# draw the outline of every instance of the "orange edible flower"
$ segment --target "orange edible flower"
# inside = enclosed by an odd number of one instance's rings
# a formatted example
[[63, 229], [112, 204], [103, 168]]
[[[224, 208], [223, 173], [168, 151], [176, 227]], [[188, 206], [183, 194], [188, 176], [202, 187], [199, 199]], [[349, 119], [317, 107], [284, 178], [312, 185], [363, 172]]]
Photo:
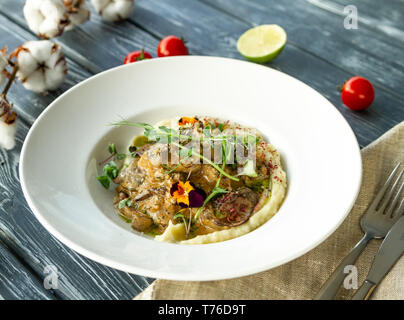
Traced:
[[179, 120], [179, 125], [182, 126], [188, 124], [193, 124], [199, 120], [195, 117], [181, 117]]
[[186, 205], [187, 206], [189, 206], [189, 199], [188, 194], [194, 189], [188, 180], [184, 183], [185, 182], [180, 181], [177, 183], [175, 183], [172, 189], [172, 196], [176, 199], [177, 203], [182, 203]]
[[171, 196], [176, 200], [177, 204], [184, 208], [189, 207], [189, 208], [200, 207], [202, 206], [206, 197], [205, 192], [201, 189], [196, 188], [190, 181], [185, 182], [180, 181], [174, 183], [171, 188], [170, 191]]

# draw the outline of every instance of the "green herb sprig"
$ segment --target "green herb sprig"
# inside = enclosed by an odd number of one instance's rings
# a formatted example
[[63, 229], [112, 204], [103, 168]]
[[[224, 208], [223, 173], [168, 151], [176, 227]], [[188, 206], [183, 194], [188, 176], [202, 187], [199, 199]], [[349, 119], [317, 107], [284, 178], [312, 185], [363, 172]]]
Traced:
[[114, 161], [111, 161], [104, 165], [103, 170], [104, 175], [98, 176], [97, 179], [106, 189], [109, 189], [111, 181], [112, 181], [117, 177], [119, 173], [119, 169]]
[[173, 141], [173, 145], [175, 145], [182, 149], [186, 150], [190, 150], [192, 153], [192, 155], [194, 155], [198, 157], [206, 162], [216, 169], [220, 174], [225, 176], [230, 179], [235, 181], [239, 181], [239, 179], [238, 178], [231, 175], [224, 171], [224, 169], [226, 162], [224, 162], [222, 166], [224, 168], [221, 168], [209, 159], [205, 157], [191, 148], [188, 148], [177, 143], [174, 143]]
[[[235, 181], [239, 181], [238, 178], [227, 173], [221, 168], [209, 159], [205, 157], [198, 152], [191, 148], [186, 147], [180, 144], [173, 141], [175, 139], [186, 139], [187, 141], [196, 140], [200, 141], [202, 139], [197, 138], [187, 135], [183, 135], [172, 129], [162, 126], [158, 127], [157, 129], [150, 125], [145, 123], [137, 123], [124, 120], [111, 124], [118, 126], [126, 125], [145, 129], [144, 130], [144, 134], [149, 140], [154, 141], [160, 141], [170, 142], [174, 145], [187, 152], [189, 152], [203, 160], [209, 164], [217, 170], [222, 174], [228, 178]], [[218, 141], [225, 141], [231, 136], [223, 136], [221, 137], [206, 137], [205, 141], [217, 140]]]
[[186, 209], [182, 209], [176, 213], [173, 217], [173, 219], [182, 219], [182, 221], [184, 225], [186, 234], [186, 238], [188, 238], [191, 230], [192, 225], [191, 210], [189, 209], [190, 218], [185, 217], [181, 212], [182, 212]]
[[194, 217], [195, 222], [197, 220], [201, 212], [208, 202], [215, 197], [221, 194], [228, 193], [228, 191], [224, 189], [219, 187], [221, 180], [222, 176], [222, 172], [224, 172], [225, 165], [231, 152], [227, 152], [231, 149], [228, 150], [226, 141], [222, 141], [222, 160], [223, 162], [222, 167], [222, 171], [220, 171], [219, 177], [215, 185], [215, 186], [205, 200], [203, 204], [200, 208], [198, 208], [197, 212]]
[[117, 165], [113, 160], [113, 159], [118, 160], [120, 161], [125, 159], [126, 158], [126, 154], [118, 153], [116, 146], [114, 143], [112, 143], [108, 145], [108, 150], [110, 154], [110, 156], [106, 159], [104, 161], [100, 162], [100, 165], [104, 164], [103, 171], [103, 175], [97, 177], [97, 180], [107, 189], [109, 189], [111, 181], [115, 179], [118, 175], [120, 170], [119, 170]]
[[[205, 137], [194, 137], [190, 135], [185, 135], [173, 129], [169, 128], [165, 126], [160, 126], [156, 128], [146, 123], [138, 123], [125, 120], [115, 122], [110, 125], [117, 126], [130, 126], [144, 129], [144, 135], [151, 141], [162, 141], [170, 142], [176, 139], [182, 139], [186, 141], [222, 141], [230, 139], [237, 139], [238, 135], [230, 135], [212, 136], [205, 133]], [[224, 129], [224, 125], [219, 127], [223, 129]], [[243, 144], [245, 140], [242, 140]]]
[[[192, 150], [188, 150], [186, 153], [185, 157], [179, 161], [178, 165], [171, 169], [168, 167], [164, 165], [164, 169], [165, 167], [167, 171], [165, 172], [168, 174], [170, 174], [176, 170], [181, 165], [182, 165], [185, 160], [189, 159], [192, 155]], [[184, 151], [184, 149], [179, 150], [182, 151]], [[181, 153], [180, 151], [180, 155], [181, 157]]]
[[126, 198], [122, 200], [118, 203], [118, 208], [121, 209], [122, 209], [126, 206], [130, 207], [132, 204], [132, 200], [131, 202], [130, 198]]

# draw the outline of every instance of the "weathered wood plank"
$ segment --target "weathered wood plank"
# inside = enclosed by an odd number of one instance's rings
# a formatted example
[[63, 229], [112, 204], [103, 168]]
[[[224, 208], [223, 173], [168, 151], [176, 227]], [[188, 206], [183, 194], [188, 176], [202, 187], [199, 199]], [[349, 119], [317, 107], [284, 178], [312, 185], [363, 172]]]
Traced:
[[[185, 37], [188, 46], [192, 54], [202, 54], [241, 58], [236, 48], [237, 39], [242, 32], [251, 27], [250, 23], [235, 19], [230, 15], [216, 10], [198, 1], [176, 0], [168, 0], [163, 2], [155, 0], [138, 0], [136, 9], [132, 17], [133, 21], [161, 37], [170, 34], [174, 34]], [[340, 101], [340, 95], [337, 89], [337, 85], [341, 84], [349, 78], [352, 74], [330, 63], [324, 59], [319, 59], [314, 55], [293, 45], [287, 44], [283, 52], [278, 59], [268, 65], [289, 74], [308, 84], [320, 92], [335, 104], [351, 125], [362, 147], [368, 144], [404, 118], [401, 105], [401, 99], [396, 97], [379, 87], [374, 104], [369, 110], [359, 113], [352, 112], [343, 106]], [[242, 10], [241, 3], [238, 7], [235, 2], [218, 1], [218, 3], [232, 4]], [[254, 5], [261, 6], [257, 2], [249, 2], [250, 6]], [[283, 4], [278, 5], [283, 8]]]
[[[143, 1], [137, 1], [137, 6], [133, 16], [135, 23], [150, 31], [160, 37], [164, 36], [171, 29], [175, 32], [182, 34], [190, 34], [188, 41], [188, 45], [192, 53], [197, 54], [205, 54], [218, 55], [232, 57], [240, 57], [235, 48], [235, 41], [240, 33], [249, 27], [247, 22], [241, 29], [239, 23], [237, 24], [231, 17], [227, 17], [225, 25], [230, 29], [234, 25], [239, 27], [238, 33], [234, 32], [230, 35], [226, 34], [227, 30], [221, 26], [221, 21], [224, 17], [214, 10], [210, 10], [201, 5], [196, 2], [189, 2], [184, 5], [184, 1], [167, 1], [163, 2]], [[128, 50], [126, 48], [127, 43], [132, 41], [132, 39], [124, 41], [128, 22], [112, 25], [108, 23], [104, 24], [98, 20], [99, 25], [93, 27], [97, 29], [101, 25], [104, 32], [102, 37], [107, 39], [114, 38], [119, 42], [124, 44], [121, 49], [120, 60]], [[60, 39], [63, 39], [69, 35], [74, 35], [76, 31], [64, 34]], [[375, 134], [379, 134], [389, 128], [384, 126]], [[89, 22], [82, 27], [92, 26], [92, 22]], [[351, 74], [348, 73], [340, 82], [348, 78]], [[98, 15], [94, 14], [92, 19], [99, 19]], [[371, 135], [368, 141], [370, 142], [375, 136]], [[328, 72], [332, 74], [334, 71], [332, 67]], [[213, 27], [220, 31], [212, 32]], [[356, 115], [352, 115], [352, 118], [359, 119]], [[154, 52], [153, 48], [148, 48], [149, 51]], [[153, 47], [157, 41], [153, 39]], [[370, 129], [374, 130], [374, 126], [370, 126]], [[381, 98], [385, 100], [384, 93]], [[119, 27], [122, 26], [122, 34]], [[319, 88], [321, 92], [327, 93]], [[108, 30], [104, 30], [106, 25]], [[302, 81], [307, 81], [301, 77]], [[337, 80], [334, 85], [338, 85]], [[102, 52], [99, 56], [103, 56]], [[339, 99], [335, 100], [339, 103]], [[368, 136], [367, 132], [364, 136]]]
[[223, 0], [202, 0], [202, 1], [231, 14], [252, 25], [256, 25], [268, 23], [275, 23], [284, 27], [288, 34], [288, 42], [323, 59], [328, 61], [336, 67], [343, 69], [349, 74], [357, 74], [368, 77], [374, 83], [393, 92], [399, 96], [404, 97], [402, 86], [404, 78], [404, 61], [401, 56], [404, 49], [404, 43], [395, 41], [362, 25], [358, 30], [348, 30], [343, 27], [344, 17], [331, 13], [311, 4], [305, 0], [285, 0], [281, 1], [271, 0], [252, 1], [242, 0], [227, 1]]
[[56, 298], [50, 291], [46, 290], [41, 282], [14, 256], [4, 244], [0, 240], [0, 299], [17, 300], [23, 299], [26, 300], [51, 300]]
[[[132, 24], [125, 21], [118, 23], [114, 23], [104, 22], [96, 12], [92, 11], [90, 20], [71, 31], [65, 33], [60, 37], [52, 39], [52, 41], [59, 43], [63, 48], [66, 55], [84, 68], [88, 70], [92, 73], [96, 73], [122, 64], [124, 58], [128, 52], [141, 49], [143, 47], [147, 50], [154, 52], [157, 41], [153, 36], [143, 31]], [[28, 30], [22, 9], [26, 0], [2, 0], [2, 4], [0, 7], [0, 13], [7, 17], [20, 26]]]
[[0, 151], [0, 240], [13, 250], [28, 265], [37, 273], [37, 277], [42, 280], [46, 275], [43, 268], [51, 265], [56, 266], [59, 272], [59, 289], [53, 291], [56, 296], [66, 299], [130, 299], [148, 285], [148, 279], [115, 270], [94, 262], [80, 255], [63, 245], [49, 234], [39, 223], [30, 211], [21, 191], [18, 175], [18, 165], [19, 153], [28, 128], [24, 123], [20, 122], [17, 138], [17, 146], [12, 152]]
[[[94, 14], [91, 21], [55, 40], [62, 45], [67, 56], [70, 70], [68, 79], [62, 89], [45, 97], [30, 93], [18, 85], [13, 88], [9, 96], [26, 121], [19, 124], [18, 147], [12, 152], [0, 152], [0, 163], [4, 162], [0, 169], [0, 238], [20, 256], [38, 275], [41, 280], [44, 276], [43, 269], [46, 265], [56, 265], [61, 275], [61, 288], [55, 291], [56, 295], [63, 298], [109, 299], [120, 298], [130, 298], [147, 285], [147, 279], [119, 272], [97, 264], [81, 256], [62, 245], [45, 231], [34, 218], [23, 198], [19, 185], [17, 167], [20, 147], [28, 128], [27, 124], [31, 123], [47, 104], [63, 91], [93, 73], [120, 64], [127, 52], [143, 47], [154, 54], [158, 38], [172, 33], [186, 37], [191, 53], [226, 56], [240, 58], [235, 47], [237, 37], [254, 23], [244, 17], [238, 19], [196, 1], [179, 0], [175, 1], [137, 0], [132, 23], [128, 21], [116, 24], [104, 23]], [[384, 83], [380, 81], [375, 104], [369, 111], [362, 113], [353, 113], [341, 106], [338, 92], [335, 87], [349, 77], [354, 70], [347, 69], [345, 65], [338, 65], [331, 59], [325, 55], [329, 49], [325, 44], [319, 54], [311, 48], [302, 47], [294, 39], [278, 59], [269, 66], [290, 74], [304, 81], [321, 92], [335, 104], [352, 125], [362, 146], [366, 145], [402, 119], [401, 101], [383, 89]], [[8, 19], [3, 18], [4, 25], [0, 23], [1, 41], [13, 48], [25, 39], [34, 39], [33, 35], [26, 31], [21, 9], [23, 0], [3, 0], [0, 6], [0, 10]], [[316, 8], [317, 12], [310, 9], [290, 22], [296, 25], [290, 30], [304, 34], [303, 39], [312, 41], [316, 34], [310, 35], [315, 23], [302, 31], [298, 29], [308, 20], [307, 12], [312, 12], [321, 16], [322, 21], [331, 14], [319, 14], [323, 9]], [[290, 19], [291, 13], [283, 14], [285, 8], [291, 11], [286, 5], [276, 2], [273, 15], [263, 10], [268, 19], [274, 19], [277, 14], [283, 19]], [[371, 62], [380, 56], [366, 51], [366, 36], [365, 41], [361, 38], [360, 45], [355, 44], [355, 52], [363, 51], [359, 58], [372, 58]], [[232, 3], [231, 14], [237, 14], [237, 0]], [[262, 3], [249, 1], [249, 5], [262, 8]], [[389, 46], [387, 54], [395, 51]], [[251, 8], [247, 7], [246, 13], [250, 14]], [[372, 64], [366, 61], [363, 67]], [[326, 41], [334, 41], [331, 37]], [[219, 0], [219, 5], [225, 1]], [[7, 35], [4, 41], [3, 34]]]
[[[154, 52], [158, 41], [154, 37], [139, 29], [129, 22], [115, 23], [104, 23], [94, 11], [90, 21], [71, 32], [67, 32], [61, 37], [51, 40], [60, 44], [65, 54], [68, 58], [69, 75], [65, 83], [60, 89], [50, 93], [45, 97], [27, 91], [20, 85], [16, 86], [16, 95], [10, 94], [16, 104], [16, 108], [31, 124], [43, 109], [58, 96], [72, 86], [93, 74], [106, 69], [120, 65], [128, 52], [142, 48]], [[0, 6], [0, 30], [2, 34], [0, 45], [7, 45], [11, 50], [28, 40], [36, 40], [35, 36], [27, 28], [22, 12], [24, 0], [4, 0]], [[19, 102], [25, 100], [27, 94], [31, 103], [20, 109]], [[21, 28], [16, 27], [16, 23]]]
[[[16, 252], [38, 275], [41, 280], [44, 276], [44, 268], [48, 265], [55, 265], [61, 274], [60, 289], [55, 291], [56, 296], [68, 299], [129, 299], [141, 291], [148, 283], [145, 278], [117, 271], [96, 263], [79, 255], [66, 247], [52, 237], [39, 223], [34, 217], [26, 203], [21, 190], [18, 177], [18, 163], [21, 146], [30, 125], [46, 106], [60, 94], [75, 84], [92, 75], [72, 60], [68, 59], [69, 72], [65, 83], [60, 89], [45, 96], [35, 94], [26, 90], [18, 83], [11, 88], [8, 97], [14, 104], [16, 109], [24, 121], [20, 121], [18, 133], [18, 147], [11, 152], [0, 151], [0, 213], [0, 239]], [[0, 45], [7, 44], [11, 49], [34, 37], [14, 24], [9, 20], [0, 15], [0, 31], [2, 36]]]
[[[20, 116], [31, 125], [36, 118], [44, 109], [50, 103], [62, 93], [75, 84], [89, 77], [91, 74], [76, 63], [70, 59], [67, 59], [69, 71], [65, 83], [57, 90], [46, 95], [46, 96], [34, 93], [23, 88], [20, 82], [14, 83], [8, 94], [9, 100], [14, 103], [14, 105]], [[0, 32], [1, 34], [0, 47], [4, 46], [8, 46], [10, 50], [13, 50], [23, 43], [29, 40], [35, 40], [35, 38], [29, 33], [15, 25], [9, 20], [0, 14]]]
[[358, 0], [354, 1], [348, 0], [307, 0], [312, 4], [332, 13], [342, 16], [344, 16], [343, 10], [346, 5], [355, 5], [358, 10], [358, 17], [359, 22], [368, 28], [377, 32], [379, 32], [395, 41], [399, 41], [404, 43], [404, 2], [400, 0], [377, 1], [371, 0]]

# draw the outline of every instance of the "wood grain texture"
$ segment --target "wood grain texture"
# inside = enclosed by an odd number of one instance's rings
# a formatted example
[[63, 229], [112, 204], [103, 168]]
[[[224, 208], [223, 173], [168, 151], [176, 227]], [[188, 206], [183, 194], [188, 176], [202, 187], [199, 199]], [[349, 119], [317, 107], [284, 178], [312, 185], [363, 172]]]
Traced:
[[[90, 21], [78, 26], [72, 31], [66, 32], [60, 37], [51, 40], [61, 45], [65, 54], [70, 58], [93, 74], [122, 64], [124, 58], [128, 52], [141, 49], [143, 47], [147, 50], [154, 52], [158, 41], [151, 35], [138, 28], [127, 21], [123, 21], [119, 23], [114, 23], [104, 22], [96, 12], [92, 11]], [[0, 13], [7, 17], [16, 24], [28, 31], [22, 9], [26, 0], [3, 0], [0, 9]], [[91, 10], [93, 6], [89, 6]]]
[[[131, 18], [139, 25], [148, 30], [152, 30], [157, 36], [162, 37], [169, 34], [175, 34], [185, 38], [192, 54], [201, 54], [231, 57], [242, 59], [236, 48], [237, 38], [247, 29], [254, 24], [234, 18], [233, 14], [237, 13], [235, 8], [231, 14], [217, 11], [214, 7], [208, 6], [199, 1], [175, 0], [168, 0], [163, 2], [156, 0], [138, 0], [136, 10]], [[325, 59], [319, 59], [318, 56], [306, 50], [302, 50], [297, 46], [288, 43], [280, 56], [268, 66], [284, 72], [301, 80], [320, 92], [332, 102], [350, 123], [362, 148], [380, 136], [387, 130], [404, 119], [400, 98], [379, 87], [372, 108], [364, 112], [358, 113], [352, 112], [341, 104], [340, 95], [337, 87], [353, 75]], [[262, 2], [248, 1], [249, 5], [243, 4], [236, 5], [237, 0], [230, 2], [218, 0], [215, 4], [225, 3], [248, 11], [253, 4], [261, 8]], [[269, 17], [272, 13], [263, 13]]]
[[355, 5], [358, 10], [358, 14], [359, 22], [368, 28], [385, 36], [387, 41], [393, 42], [398, 41], [404, 43], [404, 4], [403, 0], [388, 0], [383, 2], [381, 6], [381, 1], [367, 0], [307, 0], [312, 4], [329, 12], [339, 15], [344, 16], [343, 8], [348, 5]]
[[[49, 234], [39, 223], [35, 218], [26, 203], [20, 187], [18, 175], [18, 163], [21, 146], [29, 127], [46, 106], [67, 89], [92, 75], [88, 69], [88, 65], [79, 65], [80, 59], [76, 63], [77, 55], [67, 55], [69, 72], [66, 81], [60, 89], [45, 96], [36, 94], [26, 90], [17, 82], [11, 89], [8, 95], [8, 99], [13, 102], [20, 117], [19, 127], [17, 139], [18, 145], [11, 153], [0, 150], [0, 210], [0, 239], [10, 248], [36, 272], [39, 279], [44, 278], [44, 268], [48, 265], [55, 265], [60, 273], [60, 289], [55, 291], [55, 296], [67, 299], [130, 299], [145, 288], [151, 280], [122, 272], [101, 265], [79, 255], [63, 245]], [[35, 40], [34, 36], [8, 17], [0, 14], [0, 25], [1, 41], [0, 46], [7, 44], [12, 50], [27, 40]], [[104, 57], [106, 62], [97, 69], [101, 70], [110, 67], [105, 63], [118, 64], [118, 58], [113, 61]]]
[[[45, 96], [26, 91], [19, 83], [14, 84], [8, 97], [15, 105], [20, 117], [16, 148], [11, 152], [0, 151], [0, 240], [0, 294], [0, 298], [65, 299], [131, 299], [153, 280], [117, 271], [94, 262], [74, 252], [52, 237], [37, 221], [28, 207], [21, 190], [18, 174], [18, 164], [21, 147], [30, 126], [47, 105], [70, 87], [96, 73], [121, 64], [127, 52], [144, 48], [154, 55], [159, 39], [169, 34], [174, 34], [185, 37], [191, 54], [212, 55], [242, 59], [236, 49], [236, 42], [240, 34], [255, 24], [268, 23], [277, 23], [285, 27], [288, 33], [289, 41], [280, 57], [268, 66], [292, 75], [313, 87], [333, 102], [351, 125], [362, 147], [368, 144], [404, 118], [404, 113], [401, 100], [404, 94], [401, 88], [404, 78], [403, 44], [397, 38], [397, 30], [402, 30], [402, 12], [386, 24], [391, 8], [383, 8], [381, 22], [388, 27], [379, 30], [372, 29], [367, 21], [379, 18], [373, 14], [377, 7], [376, 1], [369, 7], [369, 0], [358, 0], [359, 9], [364, 11], [359, 33], [346, 33], [342, 27], [342, 16], [338, 11], [348, 0], [320, 1], [326, 5], [321, 6], [314, 0], [253, 0], [202, 0], [136, 0], [134, 12], [129, 20], [118, 23], [104, 23], [94, 11], [90, 21], [53, 40], [61, 45], [67, 57], [69, 71], [66, 81], [60, 89]], [[36, 39], [28, 29], [22, 14], [23, 0], [2, 0], [0, 4], [0, 47], [6, 44], [12, 49], [26, 41]], [[376, 84], [376, 99], [371, 109], [361, 113], [353, 113], [341, 105], [337, 86], [357, 72], [367, 76]], [[47, 264], [57, 266], [60, 276], [60, 289], [53, 292], [43, 291], [41, 284]], [[13, 286], [24, 281], [28, 284], [21, 290]], [[16, 282], [1, 282], [13, 276]], [[390, 0], [397, 7], [401, 0]]]
[[21, 299], [32, 300], [50, 300], [55, 298], [51, 291], [46, 290], [41, 282], [16, 258], [4, 244], [0, 240], [0, 299], [15, 300]]
[[[24, 89], [20, 82], [16, 82], [11, 88], [8, 94], [8, 98], [14, 105], [20, 117], [31, 124], [42, 111], [45, 107], [66, 90], [75, 84], [85, 79], [91, 75], [90, 73], [85, 71], [82, 67], [70, 59], [67, 59], [69, 71], [65, 82], [59, 89], [46, 95], [40, 95]], [[20, 45], [29, 40], [37, 40], [30, 33], [15, 25], [9, 20], [0, 14], [0, 28], [1, 38], [0, 47], [6, 44], [11, 52]]]
[[236, 0], [232, 1], [222, 0], [202, 0], [215, 7], [225, 11], [253, 25], [272, 23], [279, 24], [287, 31], [289, 43], [313, 54], [344, 70], [349, 74], [357, 74], [368, 77], [373, 82], [399, 96], [404, 97], [401, 84], [404, 79], [404, 59], [402, 59], [402, 53], [404, 49], [404, 43], [397, 41], [393, 41], [384, 35], [376, 32], [361, 24], [358, 30], [348, 30], [344, 28], [344, 19], [341, 15], [329, 12], [305, 0], [264, 0], [258, 1]]
[[53, 265], [57, 267], [60, 275], [59, 282], [59, 289], [54, 291], [55, 296], [65, 299], [129, 299], [146, 287], [150, 281], [144, 278], [115, 270], [94, 262], [78, 254], [62, 244], [48, 233], [38, 222], [30, 210], [23, 196], [18, 177], [18, 163], [19, 153], [28, 128], [24, 123], [20, 121], [17, 139], [17, 146], [11, 153], [0, 149], [0, 240], [17, 253], [20, 258], [35, 271], [39, 280], [45, 277], [44, 270], [46, 266]]

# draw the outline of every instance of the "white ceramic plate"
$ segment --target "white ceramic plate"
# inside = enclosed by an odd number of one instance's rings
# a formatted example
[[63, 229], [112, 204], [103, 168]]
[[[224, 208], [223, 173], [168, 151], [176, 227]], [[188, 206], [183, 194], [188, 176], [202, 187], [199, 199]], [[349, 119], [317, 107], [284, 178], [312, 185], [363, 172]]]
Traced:
[[[350, 127], [334, 106], [318, 93], [298, 80], [270, 68], [242, 61], [212, 57], [189, 56], [148, 60], [109, 70], [80, 83], [57, 99], [45, 110], [33, 125], [25, 141], [21, 155], [20, 174], [23, 191], [30, 206], [37, 218], [55, 237], [76, 251], [96, 261], [121, 270], [150, 277], [181, 280], [216, 280], [247, 275], [278, 266], [300, 256], [325, 240], [339, 225], [350, 211], [359, 190], [361, 179], [361, 159], [358, 144]], [[140, 132], [128, 127], [115, 128], [106, 125], [123, 117], [130, 120], [153, 123], [177, 115], [209, 115], [231, 120], [258, 128], [280, 151], [287, 171], [289, 187], [285, 202], [275, 217], [251, 233], [235, 239], [219, 243], [200, 245], [182, 245], [157, 242], [133, 230], [115, 214], [112, 205], [113, 190], [107, 191], [95, 179], [98, 169], [97, 162], [107, 155], [106, 148], [109, 142], [115, 142], [119, 150], [126, 147], [130, 138]]]

